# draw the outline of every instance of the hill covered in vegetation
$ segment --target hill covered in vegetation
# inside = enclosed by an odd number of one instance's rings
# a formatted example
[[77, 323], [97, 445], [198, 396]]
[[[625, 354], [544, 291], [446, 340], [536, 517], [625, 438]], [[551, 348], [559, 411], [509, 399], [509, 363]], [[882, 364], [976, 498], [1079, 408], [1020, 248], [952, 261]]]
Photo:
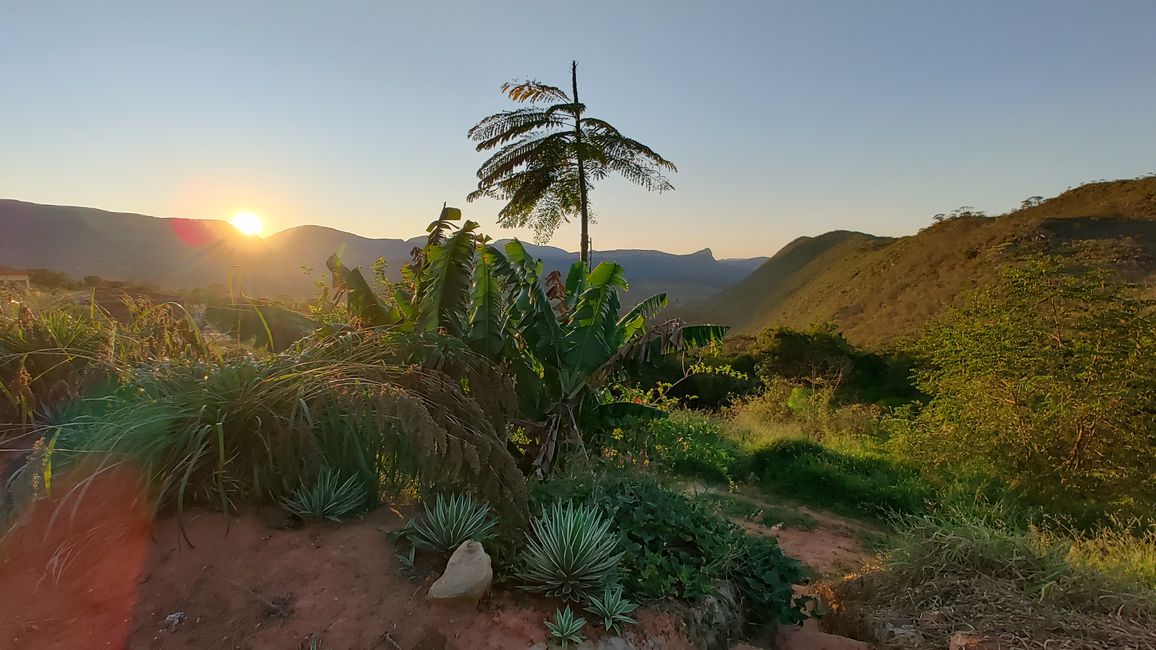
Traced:
[[1156, 177], [1087, 184], [1045, 201], [1026, 201], [1024, 208], [995, 218], [968, 214], [939, 220], [915, 235], [893, 239], [843, 231], [794, 240], [739, 284], [678, 311], [691, 320], [708, 320], [732, 326], [737, 333], [752, 333], [772, 325], [803, 326], [834, 321], [853, 342], [876, 345], [913, 332], [929, 319], [957, 303], [963, 294], [990, 281], [999, 267], [1034, 254], [1061, 255], [1077, 265], [1109, 269], [1127, 281], [1149, 283], [1156, 274]]

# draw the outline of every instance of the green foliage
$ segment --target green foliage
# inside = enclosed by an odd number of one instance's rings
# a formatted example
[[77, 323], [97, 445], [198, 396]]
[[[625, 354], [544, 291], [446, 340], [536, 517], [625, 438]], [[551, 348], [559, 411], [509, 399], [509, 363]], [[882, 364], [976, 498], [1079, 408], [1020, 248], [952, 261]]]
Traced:
[[[1151, 406], [1156, 402], [1156, 313], [1151, 302], [1139, 300], [1129, 287], [1113, 283], [1100, 273], [1070, 273], [1059, 259], [1035, 258], [1021, 266], [1005, 269], [998, 284], [973, 295], [967, 305], [930, 325], [915, 346], [930, 364], [918, 374], [920, 388], [933, 397], [911, 422], [896, 422], [893, 448], [904, 457], [955, 472], [1001, 475], [1018, 494], [1078, 516], [1094, 516], [1096, 511], [1151, 512], [1156, 499], [1156, 479], [1151, 471], [1156, 464], [1156, 423]], [[1087, 512], [1079, 512], [1076, 504], [1086, 504]]]
[[750, 454], [748, 470], [767, 488], [778, 494], [846, 512], [878, 516], [884, 511], [892, 511], [918, 513], [924, 510], [926, 501], [935, 497], [934, 487], [915, 469], [901, 464], [881, 454], [871, 452], [861, 447], [837, 450], [814, 441], [802, 439], [780, 439]]
[[301, 484], [293, 491], [292, 495], [282, 500], [282, 507], [301, 519], [326, 519], [336, 522], [365, 508], [365, 489], [359, 482], [359, 476], [353, 475], [342, 481], [340, 475], [325, 466], [312, 484]]
[[[58, 426], [53, 436], [58, 464], [95, 456], [105, 465], [126, 462], [138, 463], [151, 488], [156, 508], [175, 507], [179, 513], [188, 503], [204, 503], [228, 510], [241, 503], [278, 502], [321, 467], [328, 466], [343, 477], [357, 476], [369, 506], [392, 479], [403, 479], [422, 487], [455, 487], [476, 490], [518, 523], [526, 514], [524, 478], [506, 448], [505, 417], [511, 404], [502, 401], [501, 381], [487, 363], [452, 345], [436, 347], [433, 341], [392, 334], [352, 333], [308, 342], [287, 354], [184, 366], [157, 366], [141, 372], [114, 399], [92, 403], [101, 409]], [[485, 386], [486, 391], [473, 392], [464, 385]]]
[[[1098, 612], [1156, 616], [1156, 525], [1119, 522], [1105, 529], [1084, 533], [1074, 532], [1054, 523], [1026, 526], [1009, 523], [1006, 513], [998, 502], [990, 507], [962, 509], [951, 507], [932, 515], [899, 517], [894, 520], [897, 543], [888, 554], [887, 569], [914, 582], [946, 576], [981, 576], [1011, 583], [1028, 599], [1049, 601]], [[1139, 530], [1128, 534], [1129, 526]]]
[[586, 623], [585, 619], [575, 616], [568, 604], [564, 609], [556, 610], [554, 621], [545, 621], [545, 625], [550, 633], [551, 640], [560, 644], [562, 648], [568, 648], [571, 643], [578, 644], [586, 640], [581, 631]]
[[621, 539], [624, 552], [620, 566], [622, 583], [628, 593], [643, 600], [682, 599], [695, 603], [714, 592], [716, 583], [724, 579], [735, 580], [741, 589], [763, 589], [763, 594], [742, 592], [745, 604], [761, 610], [748, 612], [749, 619], [759, 621], [792, 621], [802, 615], [789, 596], [775, 585], [797, 583], [803, 579], [802, 566], [781, 553], [770, 538], [764, 542], [765, 546], [750, 546], [742, 530], [707, 507], [665, 487], [652, 479], [626, 474], [595, 481], [570, 479], [549, 481], [536, 488], [535, 500], [566, 496], [594, 505], [610, 515]]
[[739, 447], [727, 437], [722, 430], [723, 424], [717, 419], [691, 411], [677, 410], [665, 418], [649, 420], [613, 430], [607, 436], [604, 453], [623, 463], [648, 466], [673, 474], [703, 478], [715, 481], [726, 481], [732, 477], [732, 470], [740, 455]]
[[628, 614], [638, 608], [637, 604], [630, 602], [623, 594], [623, 588], [619, 585], [607, 585], [601, 596], [593, 595], [589, 597], [586, 611], [602, 619], [604, 628], [609, 632], [621, 632], [622, 626], [638, 624], [636, 620]]
[[828, 390], [830, 399], [843, 403], [850, 401], [906, 403], [922, 397], [912, 384], [909, 376], [913, 361], [904, 354], [895, 352], [882, 354], [861, 349], [850, 343], [833, 322], [801, 330], [785, 327], [770, 327], [757, 334], [743, 351], [756, 360], [759, 375], [766, 386], [783, 379], [795, 386], [818, 390]]
[[14, 302], [0, 306], [0, 428], [7, 424], [30, 424], [52, 420], [66, 404], [82, 396], [85, 391], [111, 384], [140, 364], [161, 362], [169, 359], [204, 360], [212, 356], [197, 326], [179, 305], [164, 303], [154, 305], [145, 300], [126, 299], [126, 321], [118, 321], [96, 305], [84, 307], [67, 303], [59, 303], [35, 310], [24, 303]]
[[406, 531], [406, 536], [415, 547], [427, 549], [442, 553], [451, 553], [467, 540], [483, 542], [489, 538], [498, 521], [492, 517], [489, 505], [475, 501], [473, 497], [467, 494], [452, 495], [448, 500], [439, 493], [431, 510], [428, 501], [424, 504], [425, 515], [423, 519], [413, 521]]
[[531, 522], [532, 533], [528, 537], [518, 576], [527, 590], [542, 592], [568, 600], [576, 600], [602, 589], [615, 575], [622, 553], [618, 551], [618, 541], [610, 528], [611, 522], [594, 508], [578, 506], [569, 501], [553, 503]]
[[80, 285], [73, 280], [67, 274], [60, 272], [47, 269], [30, 269], [28, 272], [29, 280], [32, 285], [48, 289], [78, 289]]
[[255, 346], [277, 352], [282, 352], [319, 327], [320, 323], [293, 310], [267, 301], [248, 299], [244, 302], [206, 306], [204, 319], [220, 331], [233, 337], [240, 342], [248, 342]]
[[741, 536], [737, 545], [727, 573], [742, 594], [748, 623], [758, 626], [772, 624], [799, 624], [805, 617], [802, 607], [806, 598], [794, 603], [793, 585], [803, 581], [804, 575], [799, 564], [785, 555], [772, 536]]

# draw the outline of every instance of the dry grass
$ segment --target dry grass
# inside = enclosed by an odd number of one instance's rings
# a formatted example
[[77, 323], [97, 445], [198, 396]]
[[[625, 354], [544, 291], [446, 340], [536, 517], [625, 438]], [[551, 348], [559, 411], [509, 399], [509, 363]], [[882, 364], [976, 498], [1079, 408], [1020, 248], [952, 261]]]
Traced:
[[821, 591], [831, 610], [827, 620], [836, 631], [870, 636], [884, 648], [944, 648], [954, 632], [974, 630], [997, 638], [1007, 648], [1091, 649], [1156, 648], [1156, 580], [1151, 569], [1156, 558], [1156, 527], [1128, 532], [1120, 530], [1077, 536], [1038, 529], [1016, 530], [1002, 524], [1003, 514], [998, 509], [983, 515], [955, 512], [931, 516], [905, 518], [899, 522], [899, 546], [879, 563], [841, 581], [824, 585]]

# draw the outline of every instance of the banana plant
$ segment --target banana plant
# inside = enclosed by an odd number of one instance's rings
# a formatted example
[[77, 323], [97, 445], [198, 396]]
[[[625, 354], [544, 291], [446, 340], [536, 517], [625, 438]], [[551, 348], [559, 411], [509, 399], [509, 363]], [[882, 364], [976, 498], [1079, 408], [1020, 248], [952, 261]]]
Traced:
[[713, 325], [689, 326], [676, 319], [652, 323], [668, 302], [665, 293], [646, 298], [622, 315], [620, 294], [629, 288], [622, 265], [604, 261], [592, 269], [577, 261], [563, 277], [557, 270], [546, 275], [542, 261], [533, 258], [522, 243], [514, 239], [500, 249], [478, 232], [478, 224], [470, 220], [460, 224], [462, 211], [444, 206], [438, 218], [428, 226], [425, 246], [414, 250], [389, 301], [380, 299], [357, 269], [346, 268], [336, 256], [329, 259], [337, 299], [344, 295], [351, 315], [363, 326], [383, 326], [407, 331], [436, 332], [463, 340], [477, 353], [507, 369], [515, 378], [521, 410], [540, 426], [539, 453], [534, 463], [537, 474], [549, 474], [563, 442], [585, 450], [583, 432], [600, 419], [625, 417], [663, 417], [663, 411], [641, 404], [605, 400], [605, 388], [614, 378], [668, 354], [720, 341], [727, 328]]

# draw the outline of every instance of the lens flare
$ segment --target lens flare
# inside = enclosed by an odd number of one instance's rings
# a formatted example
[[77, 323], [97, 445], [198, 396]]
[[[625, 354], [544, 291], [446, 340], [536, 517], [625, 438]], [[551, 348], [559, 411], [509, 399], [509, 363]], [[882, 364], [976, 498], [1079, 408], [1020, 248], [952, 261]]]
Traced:
[[261, 218], [253, 212], [239, 212], [232, 217], [231, 223], [239, 232], [247, 236], [256, 236], [260, 234], [263, 229], [263, 223]]

